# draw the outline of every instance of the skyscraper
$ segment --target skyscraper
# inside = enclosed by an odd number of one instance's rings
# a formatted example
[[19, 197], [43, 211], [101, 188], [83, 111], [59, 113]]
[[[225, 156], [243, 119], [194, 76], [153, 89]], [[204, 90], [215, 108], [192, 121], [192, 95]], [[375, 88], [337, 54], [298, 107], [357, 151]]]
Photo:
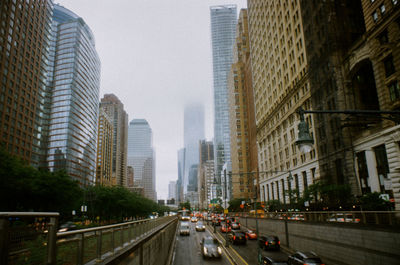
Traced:
[[49, 89], [46, 85], [46, 78], [48, 63], [45, 59], [48, 54], [47, 50], [50, 40], [47, 33], [51, 31], [50, 24], [53, 5], [51, 1], [42, 1], [40, 5], [34, 5], [26, 1], [0, 1], [0, 71], [1, 75], [0, 92], [0, 145], [11, 154], [18, 156], [28, 163], [37, 167], [44, 166], [47, 143], [43, 137], [48, 134], [48, 127], [45, 123], [49, 118], [48, 108], [45, 108], [46, 98]]
[[84, 20], [71, 11], [59, 5], [55, 5], [53, 10], [52, 33], [50, 48], [48, 76], [48, 82], [51, 92], [48, 153], [47, 159], [49, 170], [65, 169], [72, 178], [78, 180], [81, 185], [94, 184], [96, 161], [96, 150], [98, 115], [99, 87], [100, 83], [100, 61], [95, 48], [95, 42], [93, 34]]
[[113, 176], [116, 180], [116, 184], [122, 186], [127, 186], [127, 153], [128, 139], [127, 141], [128, 133], [128, 115], [124, 109], [124, 106], [120, 100], [113, 94], [105, 94], [101, 100], [100, 107], [111, 117], [113, 126], [113, 149], [112, 172]]
[[168, 187], [168, 200], [175, 199], [176, 195], [176, 181], [170, 181]]
[[144, 196], [157, 202], [157, 197], [155, 187], [155, 156], [153, 148], [152, 135], [152, 130], [145, 119], [134, 119], [129, 123], [128, 136], [128, 165], [134, 168], [134, 184], [144, 188]]
[[237, 18], [237, 10], [236, 5], [226, 5], [222, 6], [214, 6], [210, 7], [211, 19], [211, 36], [213, 63], [214, 97], [214, 146], [215, 170], [216, 174], [220, 173], [225, 162], [230, 165], [231, 161], [230, 154], [229, 112], [228, 99], [227, 78], [232, 62], [232, 50], [235, 37]]
[[186, 105], [184, 111], [184, 140], [185, 156], [184, 179], [184, 189], [185, 195], [189, 189], [189, 174], [192, 169], [192, 179], [191, 191], [196, 193], [197, 189], [197, 173], [195, 177], [192, 168], [194, 164], [197, 166], [199, 162], [199, 141], [204, 138], [205, 135], [204, 108], [202, 104], [194, 104]]
[[178, 204], [184, 201], [183, 188], [183, 181], [185, 169], [185, 148], [183, 148], [178, 151], [178, 179], [176, 183], [176, 200], [177, 204]]
[[[214, 169], [213, 171], [214, 157], [213, 142], [209, 142], [202, 139], [199, 143], [199, 156], [198, 179], [198, 187], [199, 201], [199, 205], [201, 209], [207, 208], [210, 202], [211, 198], [211, 185], [214, 181]], [[212, 172], [210, 169], [210, 165], [212, 165]], [[213, 176], [210, 176], [211, 171]]]
[[97, 149], [96, 172], [96, 183], [101, 185], [108, 186], [116, 185], [116, 180], [112, 173], [112, 161], [113, 139], [113, 127], [112, 120], [103, 108], [99, 108], [99, 123], [98, 134]]

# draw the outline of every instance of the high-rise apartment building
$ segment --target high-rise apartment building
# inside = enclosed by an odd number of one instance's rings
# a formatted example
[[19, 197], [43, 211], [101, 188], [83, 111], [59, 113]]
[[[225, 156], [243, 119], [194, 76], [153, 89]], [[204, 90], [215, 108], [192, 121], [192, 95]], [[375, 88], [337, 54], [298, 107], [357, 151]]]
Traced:
[[[297, 108], [311, 109], [310, 86], [307, 74], [307, 61], [300, 5], [300, 1], [274, 1], [248, 0], [248, 13], [251, 56], [252, 83], [254, 92], [258, 147], [260, 194], [262, 201], [277, 200], [288, 205], [290, 198], [285, 190], [295, 190], [301, 192], [318, 177], [317, 153], [315, 149], [306, 154], [301, 154], [296, 148], [298, 116], [296, 112]], [[306, 118], [309, 125], [313, 125], [312, 118], [309, 114]]]
[[232, 180], [232, 194], [233, 198], [253, 198], [257, 193], [256, 189], [258, 182], [257, 176], [258, 164], [256, 140], [254, 105], [254, 100], [253, 91], [250, 82], [245, 80], [252, 80], [251, 71], [247, 10], [243, 8], [240, 12], [237, 26], [235, 43], [233, 49], [233, 62], [228, 79], [228, 90], [231, 142]]
[[112, 173], [112, 168], [113, 134], [113, 125], [112, 120], [102, 107], [100, 107], [99, 112], [99, 123], [97, 145], [96, 173], [96, 179], [95, 183], [100, 185], [109, 186], [116, 185], [116, 180]]
[[50, 84], [51, 97], [47, 161], [49, 169], [53, 171], [63, 169], [74, 179], [78, 180], [81, 185], [87, 185], [94, 184], [95, 178], [98, 118], [98, 109], [100, 78], [100, 61], [95, 48], [95, 42], [93, 34], [84, 20], [71, 11], [59, 5], [55, 5], [53, 10], [52, 33], [49, 61], [51, 66], [49, 74], [52, 75]]
[[[206, 209], [210, 203], [211, 197], [211, 184], [214, 183], [214, 170], [209, 170], [211, 165], [213, 169], [214, 159], [214, 153], [213, 142], [209, 141], [201, 140], [199, 143], [199, 157], [198, 176], [197, 181], [198, 179], [198, 189], [199, 203], [200, 209]], [[209, 175], [212, 171], [212, 176]]]
[[120, 100], [113, 94], [105, 94], [100, 103], [100, 107], [111, 117], [113, 126], [113, 151], [112, 170], [113, 176], [116, 180], [116, 185], [125, 186], [127, 185], [127, 157], [128, 135], [128, 115], [124, 109], [124, 106]]
[[[308, 1], [301, 1], [308, 58], [310, 68], [309, 72], [313, 107], [318, 110], [399, 110], [400, 102], [399, 82], [400, 74], [400, 48], [397, 44], [400, 37], [399, 23], [400, 15], [400, 1], [376, 0], [367, 0], [349, 1], [339, 0], [334, 1], [318, 2], [313, 5]], [[400, 180], [399, 124], [386, 115], [354, 115], [336, 114], [334, 115], [315, 115], [315, 123], [321, 178], [330, 183], [351, 185], [354, 196], [374, 192], [379, 192], [387, 195], [396, 205], [396, 209], [400, 209]]]
[[[227, 80], [232, 62], [232, 50], [235, 37], [237, 18], [237, 10], [236, 5], [224, 5], [222, 6], [214, 6], [210, 7], [211, 25], [211, 39], [213, 63], [213, 75], [214, 97], [214, 145], [215, 171], [218, 175], [221, 171], [224, 163], [231, 164], [230, 149], [229, 114]], [[220, 182], [220, 176], [218, 180]]]
[[134, 119], [129, 123], [128, 136], [128, 165], [134, 168], [134, 184], [144, 189], [144, 196], [152, 200], [157, 201], [157, 198], [155, 186], [155, 156], [153, 148], [152, 130], [146, 119]]
[[196, 104], [189, 104], [185, 106], [184, 111], [184, 146], [185, 150], [184, 185], [184, 194], [189, 191], [193, 192], [197, 192], [197, 174], [195, 175], [192, 174], [192, 180], [190, 180], [190, 172], [194, 170], [192, 168], [195, 164], [197, 168], [199, 161], [199, 141], [205, 137], [205, 129], [204, 110], [204, 106], [198, 103]]
[[0, 71], [1, 75], [0, 94], [0, 130], [1, 146], [10, 153], [19, 157], [28, 163], [36, 167], [45, 166], [48, 128], [49, 109], [47, 105], [49, 89], [46, 84], [48, 50], [50, 39], [52, 12], [53, 5], [51, 1], [42, 1], [40, 5], [35, 5], [25, 1], [20, 0], [16, 1], [0, 1]]

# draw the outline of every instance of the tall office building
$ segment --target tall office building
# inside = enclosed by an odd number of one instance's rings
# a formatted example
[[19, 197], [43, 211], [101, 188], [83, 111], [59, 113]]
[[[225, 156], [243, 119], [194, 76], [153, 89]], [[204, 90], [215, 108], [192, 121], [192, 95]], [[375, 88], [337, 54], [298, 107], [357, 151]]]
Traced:
[[25, 1], [20, 0], [16, 1], [0, 1], [0, 71], [1, 75], [0, 94], [0, 130], [1, 146], [10, 153], [19, 157], [35, 167], [44, 166], [47, 142], [44, 138], [48, 133], [48, 122], [49, 109], [46, 103], [49, 88], [46, 86], [48, 49], [50, 41], [49, 36], [51, 29], [52, 10], [53, 6], [52, 1], [42, 1], [40, 5], [35, 5]]
[[[296, 111], [300, 106], [306, 109], [311, 109], [310, 86], [307, 74], [307, 60], [304, 42], [303, 26], [300, 7], [300, 1], [274, 1], [248, 0], [248, 13], [252, 71], [258, 144], [260, 193], [261, 201], [278, 200], [287, 205], [292, 198], [286, 191], [292, 189], [301, 192], [318, 177], [318, 166], [316, 149], [312, 149], [308, 154], [301, 154], [296, 147], [298, 118]], [[312, 116], [307, 114], [306, 119], [309, 125], [313, 125]], [[309, 131], [313, 132], [312, 126]]]
[[100, 107], [111, 117], [113, 126], [113, 137], [112, 172], [113, 176], [116, 180], [116, 185], [123, 186], [127, 186], [127, 162], [128, 130], [128, 115], [124, 109], [124, 106], [120, 100], [113, 94], [105, 94], [100, 103]]
[[176, 183], [176, 200], [177, 204], [184, 202], [183, 187], [184, 181], [183, 183], [185, 168], [185, 148], [183, 148], [179, 150], [177, 155], [178, 157], [178, 179]]
[[71, 11], [59, 5], [55, 5], [53, 10], [52, 37], [50, 47], [49, 66], [49, 84], [51, 92], [48, 153], [47, 158], [48, 166], [51, 171], [65, 169], [72, 178], [78, 180], [81, 185], [87, 185], [94, 184], [95, 177], [97, 138], [98, 110], [100, 78], [100, 61], [95, 48], [95, 42], [93, 34], [84, 20]]
[[[254, 97], [251, 82], [252, 77], [251, 75], [250, 54], [247, 10], [243, 8], [240, 12], [237, 27], [235, 43], [233, 49], [233, 62], [228, 80], [228, 90], [230, 123], [231, 143], [232, 179], [232, 194], [233, 198], [253, 198], [257, 195], [258, 177], [256, 173], [258, 169], [258, 161], [256, 141], [256, 131], [254, 107]], [[249, 172], [255, 172], [251, 175]]]
[[168, 187], [168, 200], [175, 199], [176, 195], [176, 181], [170, 181]]
[[106, 186], [111, 186], [116, 185], [116, 180], [112, 173], [112, 161], [113, 139], [113, 125], [112, 120], [106, 112], [100, 106], [99, 113], [98, 132], [97, 149], [96, 172], [96, 179], [95, 183]]
[[184, 111], [184, 140], [185, 156], [184, 179], [184, 193], [186, 194], [188, 191], [197, 192], [197, 176], [192, 175], [192, 185], [190, 185], [189, 175], [192, 170], [193, 165], [198, 165], [199, 161], [199, 141], [205, 137], [204, 105], [198, 103], [194, 104], [186, 105]]
[[214, 170], [212, 170], [212, 176], [210, 176], [210, 164], [213, 168], [214, 160], [214, 153], [213, 142], [209, 141], [201, 140], [199, 143], [199, 155], [198, 178], [198, 189], [199, 203], [200, 209], [207, 209], [211, 199], [211, 185], [214, 181]]
[[157, 202], [157, 198], [155, 186], [155, 156], [153, 148], [152, 130], [145, 119], [134, 119], [129, 123], [128, 136], [128, 165], [134, 168], [134, 184], [144, 188], [144, 196]]
[[229, 112], [227, 80], [232, 62], [232, 50], [235, 37], [237, 18], [237, 10], [236, 5], [226, 5], [222, 6], [214, 6], [210, 7], [211, 19], [211, 38], [213, 62], [214, 105], [214, 145], [215, 171], [218, 175], [221, 171], [224, 163], [231, 164], [230, 151]]

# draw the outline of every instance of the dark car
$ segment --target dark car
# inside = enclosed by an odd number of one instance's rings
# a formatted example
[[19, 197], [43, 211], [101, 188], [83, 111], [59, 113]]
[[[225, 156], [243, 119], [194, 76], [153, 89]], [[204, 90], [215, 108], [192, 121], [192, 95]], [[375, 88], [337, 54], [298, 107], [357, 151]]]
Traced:
[[260, 236], [259, 241], [259, 246], [264, 249], [267, 250], [279, 250], [280, 248], [280, 242], [278, 237], [276, 236]]
[[274, 257], [274, 258], [267, 256], [262, 256], [261, 261], [262, 261], [261, 264], [276, 265], [287, 265], [287, 258], [282, 257], [278, 258]]
[[204, 237], [200, 242], [203, 258], [221, 258], [222, 253], [222, 249], [219, 242], [216, 238], [210, 237]]
[[77, 228], [76, 224], [74, 222], [70, 221], [68, 222], [67, 222], [61, 225], [58, 231], [59, 232], [65, 232], [73, 230], [76, 230]]
[[292, 255], [288, 257], [288, 264], [291, 265], [324, 265], [321, 260], [315, 253], [311, 252], [297, 252]]
[[228, 237], [229, 241], [233, 244], [246, 244], [247, 242], [247, 238], [245, 234], [243, 232], [239, 231], [232, 231], [228, 233]]

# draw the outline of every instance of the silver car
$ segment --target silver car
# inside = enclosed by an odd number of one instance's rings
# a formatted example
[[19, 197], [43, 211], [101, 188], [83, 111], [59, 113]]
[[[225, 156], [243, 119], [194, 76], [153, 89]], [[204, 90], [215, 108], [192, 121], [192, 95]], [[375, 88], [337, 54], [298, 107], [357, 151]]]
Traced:
[[189, 223], [183, 222], [180, 225], [180, 227], [179, 232], [180, 230], [180, 235], [190, 235], [190, 227]]
[[202, 241], [200, 242], [203, 258], [221, 258], [222, 253], [222, 249], [220, 244], [218, 240], [215, 238], [209, 236], [202, 239]]
[[199, 221], [199, 223], [198, 221], [195, 227], [196, 231], [205, 231], [205, 224], [204, 226], [203, 222]]

